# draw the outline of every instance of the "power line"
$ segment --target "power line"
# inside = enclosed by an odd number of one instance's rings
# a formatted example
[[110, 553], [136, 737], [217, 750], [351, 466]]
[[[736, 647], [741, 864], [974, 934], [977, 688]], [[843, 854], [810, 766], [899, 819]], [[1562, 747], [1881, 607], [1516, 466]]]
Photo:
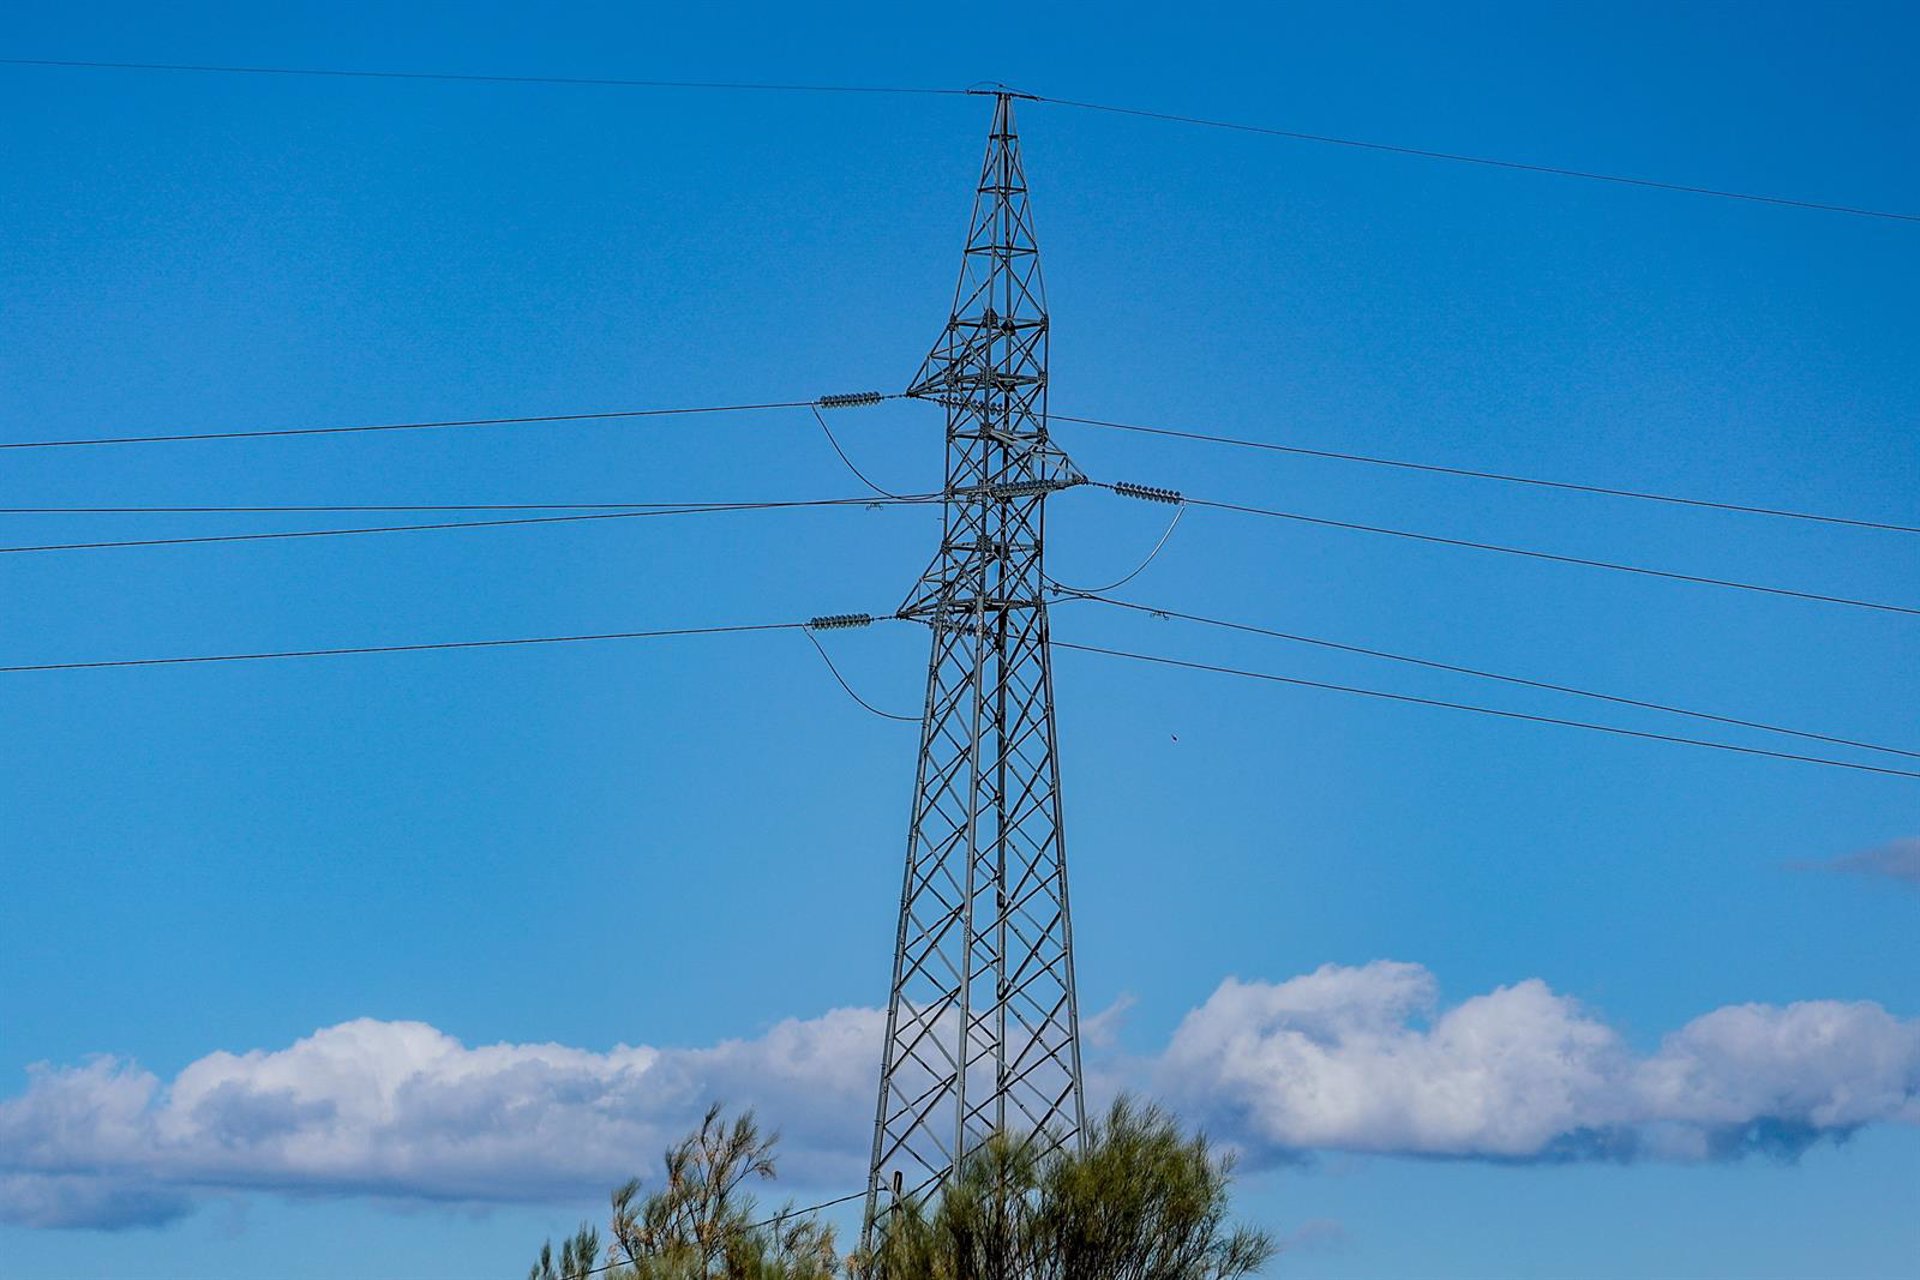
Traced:
[[1091, 592], [1075, 592], [1076, 597], [1132, 611], [1271, 638], [1489, 680], [1723, 724], [1824, 742], [1829, 744], [1920, 759], [1920, 752], [1707, 712], [1652, 701], [1613, 695], [1566, 685], [1480, 669], [1210, 617], [1126, 601]]
[[[0, 65], [42, 69], [140, 71], [306, 78], [576, 87], [944, 97], [970, 96], [987, 90], [944, 87], [740, 81], [716, 81], [367, 70], [215, 64], [0, 58]], [[1901, 222], [1920, 222], [1920, 215], [1717, 188], [1301, 131], [1045, 95], [1017, 94], [1023, 99], [1069, 108], [1410, 157], [1782, 207]]]
[[843, 676], [823, 645], [818, 639], [814, 628], [808, 628], [803, 633], [822, 659], [830, 673], [845, 693], [857, 704], [877, 717], [893, 721], [919, 723], [922, 717], [891, 713], [875, 706], [862, 697]]
[[660, 502], [622, 502], [618, 503], [505, 503], [477, 504], [309, 504], [199, 505], [38, 506], [0, 507], [0, 515], [100, 515], [123, 514], [281, 514], [328, 513], [553, 511], [618, 511], [718, 507], [731, 507], [742, 504], [728, 503]]
[[272, 438], [510, 425], [622, 420], [667, 416], [731, 413], [806, 408], [815, 402], [809, 400], [577, 413], [422, 421], [151, 435], [0, 442], [0, 449], [15, 450]]
[[1038, 96], [1037, 101], [1066, 107], [1396, 155], [1717, 198], [1736, 201], [1908, 223], [1920, 222], [1920, 215], [1664, 181], [1557, 166], [1299, 131], [1093, 102]]
[[[1918, 526], [1703, 499], [1351, 453], [1053, 412], [1052, 420], [1148, 435], [1293, 455], [1708, 509], [1902, 533], [1920, 533]], [[816, 400], [754, 404], [282, 429], [0, 443], [0, 449], [47, 448], [252, 438], [581, 421], [816, 407]], [[646, 503], [402, 504], [22, 506], [0, 507], [0, 514], [217, 513], [547, 510], [609, 510], [682, 504]], [[837, 455], [864, 484], [889, 497], [894, 496], [867, 478], [844, 452], [823, 420], [820, 424]]]
[[1294, 455], [1621, 498], [1902, 533], [1920, 533], [1920, 526], [1874, 521], [1580, 483], [1551, 480], [1490, 471], [1371, 456], [1102, 419], [1051, 413], [1049, 419], [1130, 432]]
[[0, 674], [224, 663], [533, 646], [645, 639], [722, 635], [798, 630], [815, 646], [837, 684], [862, 708], [889, 720], [918, 722], [919, 717], [893, 714], [871, 705], [849, 685], [813, 632], [843, 624], [841, 617], [858, 617], [861, 627], [893, 618], [861, 614], [815, 617], [807, 621], [515, 638], [242, 653], [0, 666]]
[[940, 494], [894, 499], [864, 497], [799, 501], [696, 505], [661, 509], [631, 510], [598, 513], [329, 529], [209, 535], [72, 543], [0, 546], [0, 555], [232, 543], [542, 525], [754, 511], [857, 506], [865, 507], [921, 504], [940, 501]]
[[[746, 1224], [741, 1230], [752, 1231], [780, 1224], [789, 1219], [847, 1203], [866, 1197], [867, 1191], [864, 1189], [801, 1208], [788, 1209], [766, 1219]], [[634, 1265], [634, 1260], [630, 1255], [627, 1259], [613, 1260], [572, 1274], [571, 1280], [576, 1276], [580, 1280], [609, 1271]]]
[[1188, 497], [1184, 500], [1193, 505], [1304, 523], [1316, 526], [1377, 534], [1429, 543], [1645, 576], [1894, 613], [1920, 616], [1920, 608], [1703, 576], [1516, 547], [1451, 538], [1438, 535], [1329, 519], [1279, 510]]
[[57, 69], [117, 70], [180, 72], [288, 77], [582, 87], [933, 96], [966, 96], [970, 91], [954, 88], [731, 81], [699, 81], [590, 77], [360, 70], [264, 66], [5, 58], [0, 65]]
[[1146, 556], [1129, 572], [1119, 579], [1099, 587], [1076, 587], [1061, 582], [1050, 575], [1046, 575], [1047, 583], [1057, 590], [1086, 598], [1101, 599], [1101, 593], [1119, 588], [1136, 578], [1155, 561], [1174, 533], [1186, 511], [1186, 505], [1182, 503], [1176, 506], [1175, 512], [1160, 536]]
[[748, 1229], [755, 1229], [776, 1224], [790, 1218], [851, 1202], [867, 1195], [864, 1189], [802, 1208], [787, 1210], [774, 1216], [749, 1225]]
[[807, 622], [771, 623], [500, 639], [239, 653], [171, 657], [8, 665], [0, 667], [1, 674], [282, 660], [471, 649], [479, 649], [766, 632], [807, 629]]
[[848, 470], [864, 485], [880, 496], [888, 498], [900, 497], [875, 483], [856, 465], [841, 446], [816, 404], [809, 407], [833, 451]]
[[[1479, 542], [1414, 531], [1330, 519], [1281, 510], [1175, 495], [1174, 500], [1202, 507], [1292, 521], [1313, 526], [1368, 533], [1452, 547], [1483, 551], [1554, 563], [1569, 564], [1693, 584], [1719, 587], [1919, 617], [1920, 608], [1684, 573], [1497, 544]], [[1116, 485], [1090, 482], [1094, 487], [1116, 490]]]
[[1474, 713], [1512, 720], [1579, 729], [1594, 732], [1904, 778], [1920, 779], [1920, 772], [1805, 755], [1525, 713], [1326, 682], [1057, 640], [1053, 640], [1055, 647], [1142, 662], [1308, 688], [1352, 694], [1384, 700]]

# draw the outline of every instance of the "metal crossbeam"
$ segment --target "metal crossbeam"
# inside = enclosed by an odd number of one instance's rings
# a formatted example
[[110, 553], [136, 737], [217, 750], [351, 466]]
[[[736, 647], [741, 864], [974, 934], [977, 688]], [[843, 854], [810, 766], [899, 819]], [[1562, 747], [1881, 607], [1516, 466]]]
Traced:
[[942, 546], [899, 612], [931, 627], [932, 645], [878, 1099], [866, 1218], [868, 1234], [889, 1209], [891, 1187], [926, 1190], [994, 1132], [1029, 1136], [1049, 1147], [1079, 1141], [1084, 1114], [1043, 564], [1046, 497], [1083, 479], [1047, 435], [1048, 318], [1010, 94], [999, 92], [951, 318], [907, 393], [946, 406], [947, 461]]

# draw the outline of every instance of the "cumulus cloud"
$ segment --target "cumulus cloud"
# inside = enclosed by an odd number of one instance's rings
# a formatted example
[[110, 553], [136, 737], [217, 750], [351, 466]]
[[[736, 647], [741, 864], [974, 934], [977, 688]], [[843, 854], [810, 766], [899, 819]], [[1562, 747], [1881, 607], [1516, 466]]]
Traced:
[[1853, 853], [1828, 862], [1794, 865], [1839, 873], [1891, 880], [1920, 889], [1920, 837], [1898, 839], [1877, 847]]
[[883, 1024], [873, 1010], [839, 1010], [811, 1020], [782, 1022], [760, 1037], [691, 1050], [619, 1046], [604, 1054], [547, 1043], [469, 1047], [426, 1024], [363, 1019], [324, 1029], [281, 1050], [211, 1054], [190, 1064], [169, 1085], [131, 1064], [104, 1057], [69, 1069], [34, 1068], [24, 1093], [0, 1104], [0, 1219], [35, 1225], [153, 1225], [185, 1212], [199, 1195], [226, 1190], [275, 1190], [299, 1194], [355, 1194], [477, 1202], [522, 1202], [597, 1193], [652, 1164], [713, 1099], [756, 1108], [784, 1129], [784, 1170], [816, 1185], [840, 1185], [864, 1174], [848, 1140], [870, 1113], [872, 1057]]
[[[616, 1047], [603, 1053], [551, 1044], [466, 1045], [424, 1023], [357, 1020], [321, 1030], [283, 1049], [209, 1053], [168, 1081], [116, 1058], [31, 1070], [24, 1091], [0, 1102], [0, 1219], [34, 1226], [120, 1228], [170, 1221], [212, 1195], [258, 1192], [513, 1204], [598, 1195], [628, 1175], [645, 1172], [713, 1099], [753, 1108], [784, 1133], [782, 1175], [804, 1187], [843, 1188], [862, 1178], [882, 1013], [848, 1008], [705, 1048]], [[1382, 961], [1358, 967], [1331, 966], [1281, 983], [1228, 980], [1182, 1022], [1162, 1054], [1139, 1061], [1108, 1055], [1093, 1067], [1100, 1088], [1126, 1084], [1158, 1094], [1257, 1161], [1290, 1160], [1320, 1150], [1500, 1160], [1723, 1159], [1758, 1151], [1784, 1155], [1873, 1123], [1920, 1123], [1920, 1021], [1898, 1019], [1870, 1002], [1727, 1006], [1694, 1019], [1643, 1055], [1590, 1011], [1533, 978], [1445, 1007], [1433, 975], [1419, 965]]]
[[1871, 1122], [1920, 1123], [1920, 1021], [1896, 1019], [1876, 1004], [1826, 1001], [1724, 1007], [1691, 1021], [1643, 1057], [1580, 1003], [1532, 978], [1442, 1009], [1433, 975], [1418, 965], [1383, 961], [1357, 967], [1328, 966], [1282, 983], [1227, 981], [1179, 1026], [1154, 1075], [1163, 1093], [1258, 1161], [1287, 1160], [1317, 1150], [1502, 1160], [1717, 1159], [1758, 1151], [1788, 1156], [1823, 1138], [1838, 1139]]

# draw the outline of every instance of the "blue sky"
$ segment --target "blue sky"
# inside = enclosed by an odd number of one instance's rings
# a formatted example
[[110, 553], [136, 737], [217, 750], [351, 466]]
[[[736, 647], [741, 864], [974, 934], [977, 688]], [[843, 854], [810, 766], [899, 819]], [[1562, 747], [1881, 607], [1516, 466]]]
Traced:
[[[707, 1092], [758, 1103], [793, 1136], [795, 1194], [838, 1194], [860, 1176], [864, 1011], [883, 1001], [914, 737], [850, 704], [797, 635], [5, 678], [0, 779], [0, 1278], [519, 1274], [542, 1237], [575, 1224]], [[1882, 1277], [1911, 1274], [1920, 1251], [1911, 842], [1920, 832], [1915, 783], [1059, 655], [1058, 692], [1083, 1006], [1109, 1015], [1100, 1078], [1159, 1090], [1250, 1149], [1246, 1212], [1299, 1242], [1276, 1275]], [[377, 83], [1, 68], [0, 439], [771, 401], [903, 384], [944, 322], [987, 114], [984, 101]], [[1032, 105], [1020, 115], [1052, 310], [1055, 410], [1575, 480], [1920, 524], [1915, 230], [1905, 225], [1462, 167]], [[1913, 212], [1913, 15], [1897, 5], [1312, 10], [1286, 7], [937, 12], [574, 8], [189, 5], [11, 13], [0, 24], [5, 55], [693, 79], [1020, 86], [1038, 93]], [[4, 663], [638, 629], [892, 609], [929, 556], [929, 513], [855, 510], [3, 558]], [[1131, 596], [1153, 604], [1898, 745], [1916, 745], [1914, 619], [1193, 512]], [[860, 492], [803, 413], [10, 455], [4, 503], [574, 502], [838, 497]], [[1915, 538], [1383, 472], [1061, 427], [1089, 473], [1325, 516], [1915, 605]], [[305, 1120], [262, 1110], [317, 1087], [349, 1131], [351, 1081], [419, 1077], [476, 1111], [526, 1098], [457, 1093], [487, 1045], [516, 1070], [557, 1073], [531, 1146], [463, 1165], [443, 1119], [362, 1150], [294, 1150]], [[1060, 637], [1580, 719], [1596, 708], [1078, 606], [1055, 616]], [[1380, 1043], [1443, 1080], [1489, 1080], [1489, 1115], [1545, 1125], [1517, 1136], [1373, 1115], [1305, 1140], [1298, 1081], [1375, 1081]], [[1792, 1160], [1692, 1151], [1712, 1117], [1755, 1123], [1875, 1054], [1890, 1092]], [[1166, 511], [1081, 491], [1054, 501], [1055, 573], [1068, 581], [1118, 577], [1157, 537]], [[835, 419], [844, 444], [882, 485], [931, 487], [941, 446], [931, 410], [897, 403]], [[849, 680], [881, 707], [917, 706], [925, 638], [903, 626], [829, 637]], [[3, 517], [5, 544], [211, 532], [216, 517]], [[1555, 1125], [1614, 1120], [1646, 1140], [1635, 1160], [1546, 1160]], [[146, 1132], [224, 1081], [252, 1106], [197, 1113], [199, 1156]], [[587, 1127], [555, 1097], [632, 1086], [624, 1128]], [[1324, 1062], [1288, 1057], [1307, 1006], [1338, 998]], [[1484, 1015], [1515, 1049], [1493, 1071], [1445, 1029]], [[1248, 1059], [1205, 1049], [1204, 1031], [1234, 1016]], [[1831, 874], [1822, 865], [1878, 849], [1892, 874]], [[1713, 1097], [1677, 1100], [1654, 1081], [1692, 1069]], [[127, 1148], [99, 1135], [103, 1116], [148, 1134]], [[300, 525], [226, 516], [220, 531]]]

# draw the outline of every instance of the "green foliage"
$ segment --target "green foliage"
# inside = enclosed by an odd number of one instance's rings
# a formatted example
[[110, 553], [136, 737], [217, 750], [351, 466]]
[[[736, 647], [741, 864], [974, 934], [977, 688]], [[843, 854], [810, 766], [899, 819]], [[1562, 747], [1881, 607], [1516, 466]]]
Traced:
[[1088, 1133], [1080, 1151], [1015, 1136], [997, 1136], [972, 1154], [929, 1203], [903, 1202], [886, 1216], [872, 1254], [838, 1258], [832, 1229], [810, 1214], [786, 1213], [763, 1219], [747, 1186], [774, 1176], [777, 1136], [759, 1132], [750, 1112], [728, 1121], [718, 1106], [709, 1110], [698, 1130], [664, 1153], [665, 1182], [646, 1196], [636, 1178], [613, 1192], [609, 1242], [601, 1264], [599, 1234], [585, 1224], [554, 1259], [551, 1244], [544, 1246], [528, 1280], [533, 1280], [694, 1280], [833, 1280], [843, 1263], [850, 1280], [1235, 1280], [1256, 1274], [1276, 1250], [1267, 1234], [1229, 1223], [1230, 1160], [1213, 1153], [1204, 1137], [1184, 1138], [1166, 1112], [1122, 1098]]
[[530, 1271], [528, 1280], [584, 1280], [593, 1269], [599, 1252], [599, 1239], [597, 1231], [589, 1224], [583, 1223], [575, 1235], [563, 1242], [560, 1258], [556, 1267], [550, 1241], [543, 1245], [538, 1260]]
[[851, 1272], [862, 1280], [1231, 1280], [1256, 1274], [1276, 1250], [1266, 1233], [1228, 1224], [1231, 1160], [1213, 1155], [1204, 1137], [1184, 1138], [1166, 1112], [1122, 1098], [1089, 1133], [1083, 1151], [1060, 1149], [1041, 1156], [1044, 1144], [1000, 1136], [973, 1152], [930, 1206], [907, 1202], [887, 1216], [871, 1257], [849, 1259]]
[[[750, 1180], [774, 1178], [777, 1135], [760, 1133], [750, 1112], [728, 1121], [717, 1104], [706, 1113], [699, 1130], [664, 1153], [665, 1181], [660, 1189], [642, 1197], [640, 1179], [631, 1180], [613, 1192], [605, 1280], [832, 1280], [838, 1262], [831, 1228], [808, 1216], [783, 1216], [761, 1222], [755, 1200], [745, 1189]], [[574, 1256], [573, 1245], [589, 1239], [586, 1229], [562, 1250], [562, 1272], [552, 1272], [548, 1245], [529, 1280], [574, 1280], [575, 1273], [564, 1270]], [[597, 1234], [585, 1245], [583, 1269], [589, 1266], [598, 1247]]]

